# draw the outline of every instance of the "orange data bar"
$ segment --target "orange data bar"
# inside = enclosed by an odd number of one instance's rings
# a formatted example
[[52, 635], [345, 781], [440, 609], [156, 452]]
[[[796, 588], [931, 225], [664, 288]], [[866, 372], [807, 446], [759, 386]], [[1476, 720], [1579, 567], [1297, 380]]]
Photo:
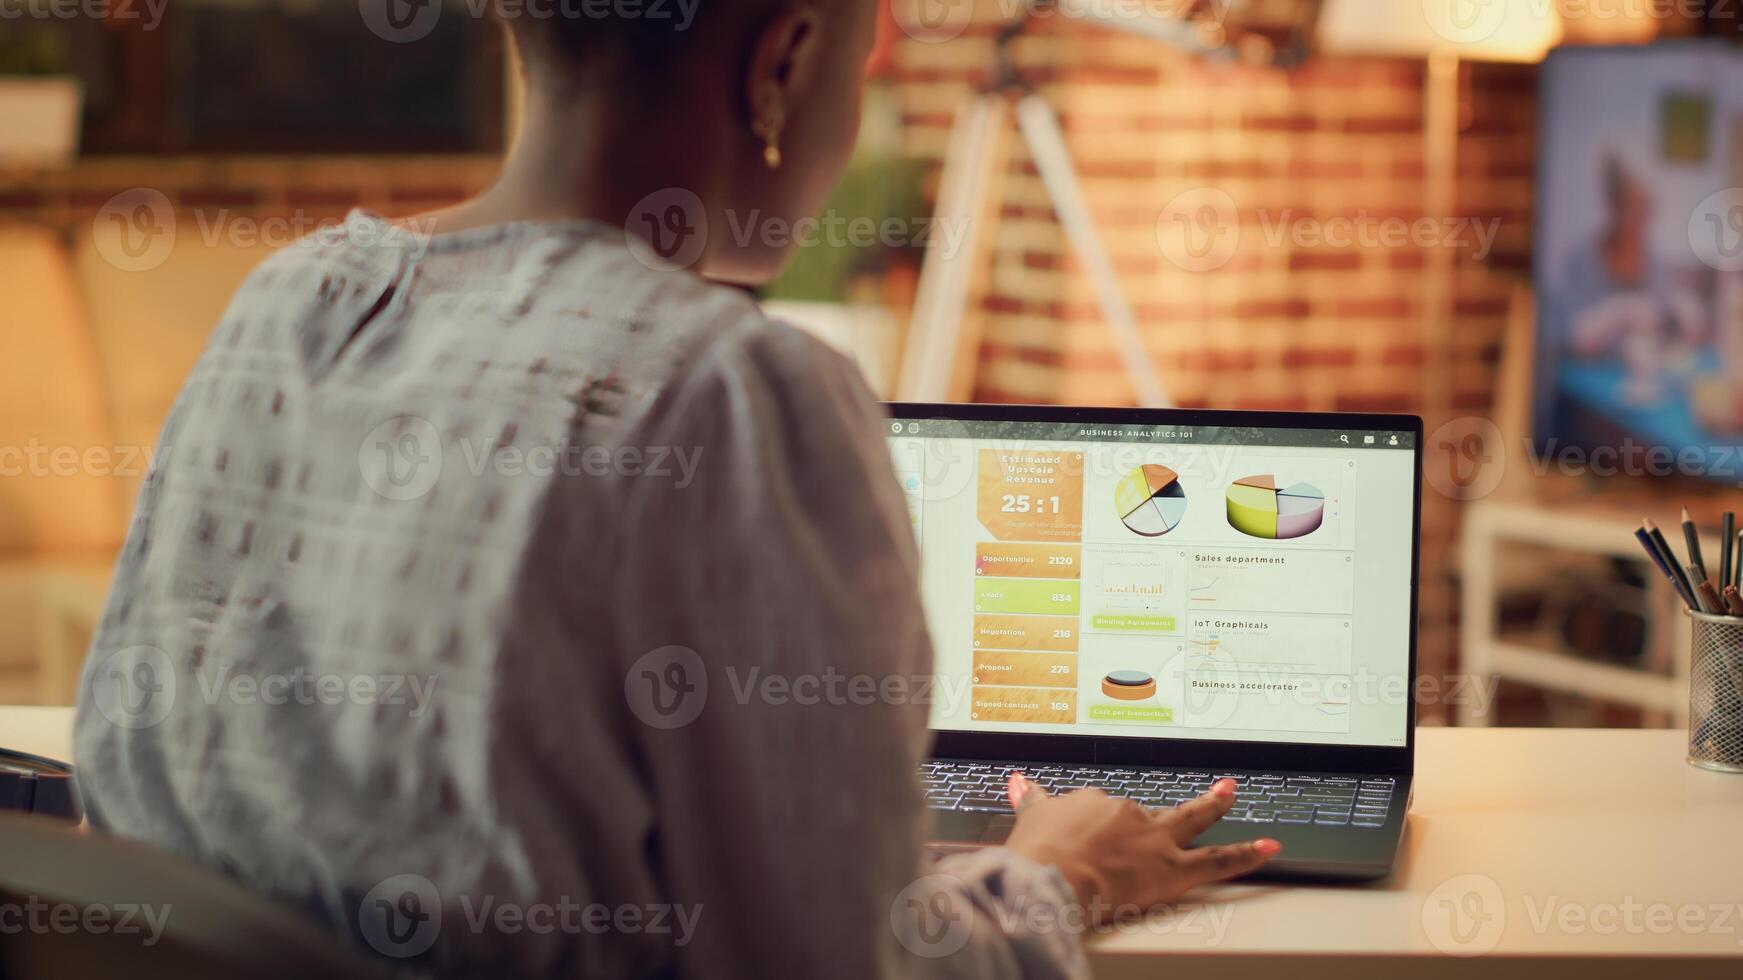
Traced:
[[1077, 691], [1035, 688], [976, 687], [972, 690], [971, 718], [978, 721], [1065, 724], [1075, 724]]
[[975, 684], [1052, 687], [1068, 688], [1075, 691], [1077, 685], [1076, 654], [1065, 653], [976, 652], [973, 662], [972, 679]]
[[988, 541], [977, 544], [976, 574], [986, 576], [1058, 579], [1080, 579], [1081, 546], [1076, 544], [994, 542]]
[[981, 614], [974, 617], [973, 644], [975, 648], [1032, 651], [1073, 652], [1078, 650], [1080, 620], [1076, 617], [999, 614]]

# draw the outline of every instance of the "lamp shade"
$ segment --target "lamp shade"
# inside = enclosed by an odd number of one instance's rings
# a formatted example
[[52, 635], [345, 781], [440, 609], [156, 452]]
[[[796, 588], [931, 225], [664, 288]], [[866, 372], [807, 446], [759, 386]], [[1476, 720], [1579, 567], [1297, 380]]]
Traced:
[[1318, 49], [1326, 54], [1421, 57], [1447, 52], [1462, 59], [1515, 62], [1537, 62], [1562, 39], [1562, 24], [1556, 0], [1325, 0], [1318, 27]]

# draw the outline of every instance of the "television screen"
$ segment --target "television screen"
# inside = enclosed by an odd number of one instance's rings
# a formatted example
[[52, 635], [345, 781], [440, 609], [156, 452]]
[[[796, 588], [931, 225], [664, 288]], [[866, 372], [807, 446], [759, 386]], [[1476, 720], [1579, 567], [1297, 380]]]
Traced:
[[1743, 482], [1743, 149], [1743, 53], [1695, 41], [1626, 48], [1562, 48], [1542, 68], [1535, 256], [1538, 314], [1535, 442], [1539, 461], [1570, 462], [1586, 471], [1698, 476]]

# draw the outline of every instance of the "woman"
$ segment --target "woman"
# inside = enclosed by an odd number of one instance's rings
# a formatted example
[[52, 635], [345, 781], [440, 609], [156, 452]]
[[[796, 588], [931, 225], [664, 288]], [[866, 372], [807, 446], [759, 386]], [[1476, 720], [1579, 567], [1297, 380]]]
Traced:
[[904, 683], [931, 668], [906, 511], [890, 473], [878, 406], [848, 362], [799, 333], [767, 321], [737, 285], [765, 282], [783, 265], [790, 237], [757, 231], [816, 211], [851, 150], [874, 0], [711, 0], [684, 23], [629, 2], [556, 17], [500, 8], [527, 68], [525, 127], [496, 184], [472, 202], [398, 224], [355, 213], [339, 234], [276, 254], [244, 284], [177, 402], [141, 499], [84, 680], [76, 735], [82, 792], [94, 825], [174, 849], [298, 906], [377, 951], [450, 974], [778, 977], [1082, 975], [1081, 922], [1173, 899], [1195, 884], [1253, 870], [1276, 844], [1189, 851], [1185, 843], [1229, 808], [1232, 786], [1163, 814], [1082, 792], [1027, 806], [1007, 847], [927, 866], [917, 764], [926, 750], [926, 704]]

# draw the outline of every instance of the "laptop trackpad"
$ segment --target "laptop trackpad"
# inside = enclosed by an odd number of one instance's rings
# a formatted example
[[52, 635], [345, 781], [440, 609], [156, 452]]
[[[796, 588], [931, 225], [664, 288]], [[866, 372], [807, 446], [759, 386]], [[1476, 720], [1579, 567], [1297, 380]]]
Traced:
[[992, 845], [1003, 844], [1008, 838], [1015, 825], [1015, 816], [1002, 814], [1000, 815], [991, 815], [990, 819], [980, 838], [982, 843]]
[[934, 810], [931, 814], [933, 821], [931, 839], [940, 844], [979, 845], [1004, 843], [1014, 825], [1014, 817], [1008, 814], [992, 814], [958, 811], [946, 811]]

